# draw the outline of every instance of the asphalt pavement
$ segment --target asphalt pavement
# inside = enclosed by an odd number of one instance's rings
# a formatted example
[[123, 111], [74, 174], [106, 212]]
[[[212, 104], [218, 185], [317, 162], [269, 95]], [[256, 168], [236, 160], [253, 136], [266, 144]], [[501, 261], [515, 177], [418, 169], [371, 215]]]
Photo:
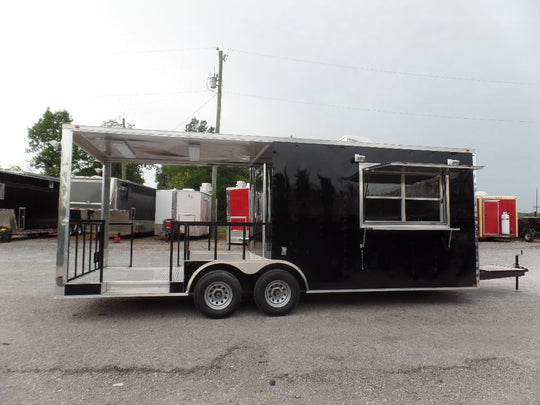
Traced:
[[[514, 290], [514, 279], [482, 281], [478, 289], [452, 291], [344, 294], [303, 296], [297, 309], [289, 316], [274, 318], [261, 314], [252, 302], [246, 302], [228, 319], [212, 320], [200, 315], [190, 298], [54, 299], [56, 238], [14, 240], [0, 246], [0, 404], [159, 404], [198, 403], [249, 404], [257, 403], [314, 404], [540, 404], [540, 242], [480, 242], [480, 261], [484, 264], [512, 265], [515, 254], [524, 251], [519, 261], [530, 270], [521, 280], [519, 291]], [[135, 260], [168, 261], [167, 246], [156, 238], [136, 239]], [[110, 250], [125, 256], [128, 244], [123, 242]]]

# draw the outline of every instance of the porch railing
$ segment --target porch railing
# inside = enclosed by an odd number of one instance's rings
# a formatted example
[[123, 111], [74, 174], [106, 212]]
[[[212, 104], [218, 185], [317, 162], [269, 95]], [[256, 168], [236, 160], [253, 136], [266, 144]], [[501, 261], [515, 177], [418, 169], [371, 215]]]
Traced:
[[226, 236], [226, 251], [232, 251], [232, 245], [237, 244], [232, 242], [231, 233], [233, 227], [237, 230], [241, 228], [242, 236], [241, 243], [242, 260], [246, 260], [247, 252], [250, 251], [250, 244], [252, 247], [257, 243], [261, 243], [261, 250], [264, 252], [265, 234], [270, 223], [254, 222], [198, 222], [172, 221], [170, 225], [171, 227], [170, 248], [170, 276], [172, 279], [173, 268], [176, 264], [177, 268], [184, 262], [190, 260], [190, 245], [193, 238], [190, 234], [191, 227], [208, 227], [207, 244], [207, 252], [213, 252], [212, 256], [213, 260], [217, 260], [219, 251], [218, 244], [218, 232], [219, 228], [225, 228]]
[[99, 282], [103, 282], [104, 249], [103, 251], [104, 241], [104, 220], [70, 220], [70, 227], [72, 233], [69, 244], [69, 255], [67, 275], [67, 283], [78, 278], [95, 272], [99, 272]]

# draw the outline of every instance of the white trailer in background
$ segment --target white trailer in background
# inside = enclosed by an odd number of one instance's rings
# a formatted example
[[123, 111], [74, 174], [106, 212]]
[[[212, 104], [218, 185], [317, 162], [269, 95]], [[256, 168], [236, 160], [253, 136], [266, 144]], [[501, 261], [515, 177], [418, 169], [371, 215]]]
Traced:
[[[170, 229], [166, 225], [172, 221], [192, 221], [203, 222], [211, 220], [211, 185], [207, 183], [203, 183], [199, 192], [193, 189], [171, 190], [158, 190], [156, 196], [155, 227], [155, 235], [163, 235], [167, 237]], [[192, 226], [190, 229], [190, 236], [201, 236], [208, 235], [209, 230], [207, 226]], [[182, 227], [180, 233], [184, 232]]]
[[156, 205], [155, 216], [154, 235], [164, 235], [165, 233], [164, 224], [166, 220], [171, 220], [176, 218], [177, 202], [177, 191], [179, 190], [173, 189], [168, 190], [157, 190], [156, 195]]

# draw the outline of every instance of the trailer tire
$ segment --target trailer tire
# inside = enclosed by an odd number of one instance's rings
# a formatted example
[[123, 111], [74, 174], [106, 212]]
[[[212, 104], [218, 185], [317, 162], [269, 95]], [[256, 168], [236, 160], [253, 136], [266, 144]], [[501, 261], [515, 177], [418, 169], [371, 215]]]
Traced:
[[212, 318], [223, 318], [229, 316], [236, 310], [240, 303], [242, 298], [242, 288], [240, 283], [236, 277], [228, 272], [220, 270], [214, 270], [203, 276], [196, 284], [194, 290], [194, 301], [197, 308], [206, 316]]
[[10, 229], [6, 229], [1, 232], [0, 233], [0, 243], [10, 242], [11, 240], [11, 231]]
[[526, 242], [532, 242], [534, 241], [535, 233], [533, 229], [532, 228], [528, 228], [524, 231], [523, 236], [523, 237]]
[[289, 272], [282, 270], [272, 270], [259, 277], [255, 284], [253, 296], [257, 307], [264, 313], [271, 316], [282, 316], [288, 314], [295, 308], [298, 303], [300, 295], [300, 288], [297, 279]]

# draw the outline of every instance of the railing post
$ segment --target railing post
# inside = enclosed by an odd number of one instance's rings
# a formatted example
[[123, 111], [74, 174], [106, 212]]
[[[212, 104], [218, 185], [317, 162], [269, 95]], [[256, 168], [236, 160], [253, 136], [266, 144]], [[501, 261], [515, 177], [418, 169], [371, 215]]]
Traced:
[[214, 225], [214, 260], [217, 260], [217, 256], [218, 238], [218, 227], [216, 222]]
[[171, 234], [172, 232], [170, 239], [170, 249], [169, 268], [169, 282], [172, 281], [173, 267], [174, 247], [174, 239], [173, 235], [174, 231], [173, 226], [174, 228], [174, 223], [172, 223], [171, 226]]
[[87, 228], [87, 224], [85, 223], [83, 227], [83, 247], [81, 257], [82, 257], [81, 264], [81, 273], [83, 273], [84, 275], [85, 270], [86, 250], [86, 246]]
[[130, 269], [132, 267], [133, 259], [133, 253], [134, 235], [134, 224], [132, 221], [130, 224], [131, 231], [130, 248], [130, 260], [129, 265]]
[[245, 250], [246, 246], [245, 242], [246, 236], [246, 223], [244, 223], [243, 227], [242, 244], [242, 259], [245, 260], [246, 258], [246, 254]]
[[[185, 229], [184, 238], [184, 262], [189, 259], [188, 250], [189, 229], [189, 225], [184, 225], [184, 231]], [[178, 223], [178, 238], [180, 238], [180, 226]]]
[[[74, 266], [74, 276], [77, 276], [77, 270], [78, 252], [79, 238], [79, 234], [78, 227], [75, 232], [75, 245]], [[66, 277], [69, 278], [69, 266], [70, 262], [69, 257], [69, 250], [70, 242], [68, 242], [68, 251], [67, 272]]]
[[100, 226], [99, 227], [100, 234], [99, 235], [99, 258], [100, 276], [100, 280], [101, 284], [103, 282], [104, 264], [104, 252], [105, 238], [105, 234], [104, 230], [106, 229], [105, 225], [105, 221], [102, 221]]
[[[179, 230], [178, 228], [177, 237], [177, 267], [181, 266], [180, 265], [180, 243]], [[173, 237], [172, 239], [174, 239]]]

